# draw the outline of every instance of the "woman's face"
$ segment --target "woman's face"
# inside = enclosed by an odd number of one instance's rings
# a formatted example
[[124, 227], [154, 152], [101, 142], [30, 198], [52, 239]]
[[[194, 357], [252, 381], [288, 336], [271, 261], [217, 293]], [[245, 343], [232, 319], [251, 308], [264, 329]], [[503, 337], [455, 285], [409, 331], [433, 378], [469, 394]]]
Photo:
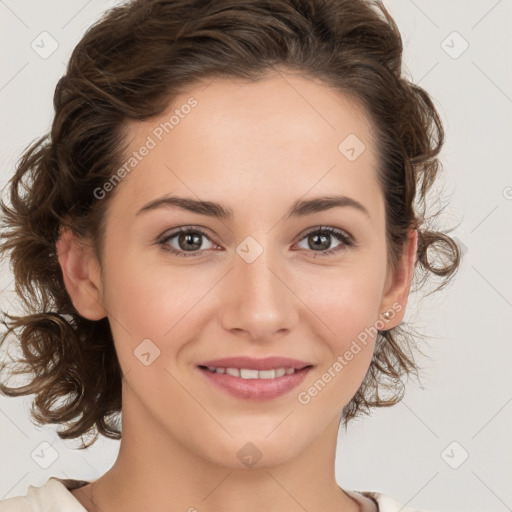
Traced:
[[[107, 215], [102, 280], [98, 282], [123, 374], [123, 416], [131, 414], [140, 424], [174, 440], [204, 459], [232, 467], [244, 467], [260, 457], [260, 467], [292, 459], [339, 422], [342, 409], [356, 393], [369, 367], [375, 342], [375, 329], [395, 327], [403, 317], [407, 284], [397, 284], [387, 272], [384, 199], [376, 178], [377, 157], [366, 117], [350, 99], [310, 79], [289, 74], [251, 83], [222, 79], [190, 88], [188, 92], [177, 97], [167, 112], [154, 120], [128, 125], [129, 149], [122, 181], [112, 193], [108, 184], [96, 192], [99, 197], [114, 193]], [[319, 198], [347, 197], [337, 205], [311, 201]], [[181, 207], [163, 201], [167, 198], [183, 198]], [[395, 317], [386, 324], [381, 317], [387, 309]], [[332, 232], [317, 233], [321, 225]], [[227, 358], [248, 358], [244, 360], [221, 361]], [[191, 231], [180, 235], [179, 229]]]

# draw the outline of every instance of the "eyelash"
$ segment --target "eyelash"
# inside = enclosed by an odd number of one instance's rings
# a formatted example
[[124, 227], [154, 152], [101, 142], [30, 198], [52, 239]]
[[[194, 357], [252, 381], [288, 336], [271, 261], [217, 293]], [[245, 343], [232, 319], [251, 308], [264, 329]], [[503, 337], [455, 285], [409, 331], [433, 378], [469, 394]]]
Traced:
[[[331, 235], [343, 244], [335, 248], [322, 251], [312, 251], [316, 254], [319, 254], [323, 256], [327, 256], [338, 252], [345, 247], [351, 247], [356, 245], [356, 244], [352, 236], [342, 230], [326, 226], [321, 226], [308, 231], [299, 241], [299, 242], [313, 234]], [[157, 242], [164, 249], [178, 256], [188, 257], [190, 256], [195, 257], [202, 252], [201, 250], [188, 252], [183, 251], [179, 251], [167, 245], [167, 242], [173, 238], [181, 234], [199, 234], [204, 237], [213, 242], [207, 234], [207, 233], [200, 229], [190, 226], [182, 227]]]

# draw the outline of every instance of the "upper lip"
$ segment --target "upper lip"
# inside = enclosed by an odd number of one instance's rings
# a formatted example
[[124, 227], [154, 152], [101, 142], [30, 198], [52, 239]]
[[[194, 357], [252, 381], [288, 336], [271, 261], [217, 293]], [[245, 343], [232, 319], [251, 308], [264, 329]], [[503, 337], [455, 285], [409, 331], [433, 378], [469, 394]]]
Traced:
[[200, 363], [199, 366], [222, 368], [255, 369], [253, 370], [269, 370], [281, 368], [292, 368], [299, 370], [312, 365], [311, 363], [295, 359], [280, 357], [270, 357], [258, 359], [242, 356], [205, 361]]

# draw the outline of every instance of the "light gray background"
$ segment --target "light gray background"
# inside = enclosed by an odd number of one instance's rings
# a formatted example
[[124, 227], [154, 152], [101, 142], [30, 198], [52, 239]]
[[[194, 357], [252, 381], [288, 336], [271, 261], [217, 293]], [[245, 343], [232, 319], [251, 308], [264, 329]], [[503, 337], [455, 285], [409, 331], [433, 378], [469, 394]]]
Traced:
[[[451, 202], [443, 218], [446, 225], [462, 224], [453, 233], [468, 250], [456, 281], [446, 290], [421, 303], [413, 297], [406, 317], [431, 337], [421, 344], [430, 358], [418, 361], [425, 367], [420, 385], [410, 382], [404, 401], [395, 407], [375, 412], [372, 417], [356, 421], [345, 435], [341, 432], [336, 469], [338, 483], [347, 489], [381, 491], [410, 506], [437, 511], [512, 511], [512, 452], [510, 428], [512, 422], [511, 319], [512, 306], [511, 265], [512, 202], [511, 145], [512, 139], [511, 0], [386, 0], [385, 4], [397, 22], [403, 37], [405, 74], [432, 94], [445, 125], [447, 140], [442, 155], [445, 198]], [[0, 0], [0, 109], [2, 117], [0, 144], [0, 187], [5, 185], [25, 145], [49, 129], [53, 113], [52, 101], [54, 88], [76, 43], [87, 27], [116, 1], [85, 0], [52, 1]], [[101, 439], [88, 451], [73, 450], [79, 443], [60, 441], [53, 426], [37, 428], [30, 422], [28, 412], [31, 396], [18, 399], [0, 397], [0, 499], [26, 493], [28, 485], [42, 485], [50, 477], [96, 479], [113, 464], [120, 443]], [[44, 60], [30, 46], [46, 30], [59, 43], [56, 51]], [[12, 311], [12, 276], [5, 264], [0, 273], [1, 308]], [[30, 455], [44, 442], [51, 444], [58, 458], [45, 470]], [[469, 46], [461, 55], [465, 40]]]

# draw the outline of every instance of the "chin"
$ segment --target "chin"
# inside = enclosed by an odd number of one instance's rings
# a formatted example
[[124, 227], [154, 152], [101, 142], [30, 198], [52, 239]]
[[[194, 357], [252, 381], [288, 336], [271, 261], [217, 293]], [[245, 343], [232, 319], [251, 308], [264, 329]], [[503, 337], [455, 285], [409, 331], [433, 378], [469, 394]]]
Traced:
[[211, 440], [215, 445], [196, 447], [196, 453], [203, 458], [208, 460], [213, 464], [233, 469], [239, 469], [254, 470], [271, 467], [286, 463], [298, 455], [301, 450], [301, 447], [292, 436], [287, 435], [275, 436], [274, 440], [263, 436], [251, 436], [246, 433], [245, 436], [230, 438], [222, 440]]

